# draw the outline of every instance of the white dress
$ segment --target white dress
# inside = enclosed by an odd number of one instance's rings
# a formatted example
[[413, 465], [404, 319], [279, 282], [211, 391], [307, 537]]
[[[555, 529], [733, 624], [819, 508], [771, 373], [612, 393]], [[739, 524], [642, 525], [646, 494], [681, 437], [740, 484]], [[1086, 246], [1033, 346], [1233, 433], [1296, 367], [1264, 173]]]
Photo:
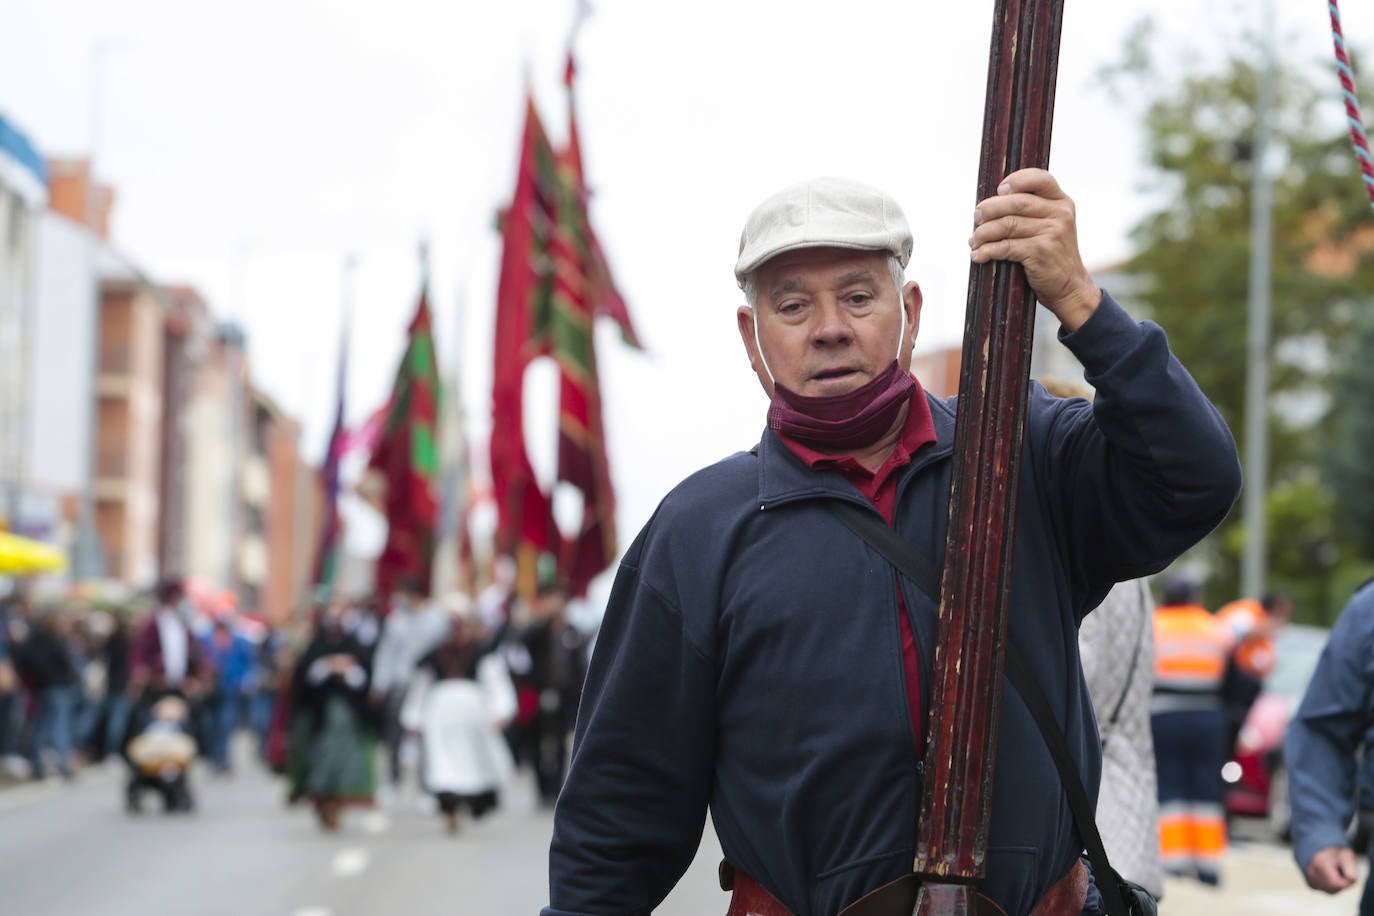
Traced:
[[497, 724], [512, 719], [516, 710], [516, 694], [503, 660], [495, 654], [488, 654], [478, 662], [476, 679], [454, 678], [436, 681], [434, 674], [427, 666], [416, 671], [400, 715], [403, 726], [422, 733], [425, 787], [431, 792], [471, 796], [497, 790], [515, 772], [514, 761]]

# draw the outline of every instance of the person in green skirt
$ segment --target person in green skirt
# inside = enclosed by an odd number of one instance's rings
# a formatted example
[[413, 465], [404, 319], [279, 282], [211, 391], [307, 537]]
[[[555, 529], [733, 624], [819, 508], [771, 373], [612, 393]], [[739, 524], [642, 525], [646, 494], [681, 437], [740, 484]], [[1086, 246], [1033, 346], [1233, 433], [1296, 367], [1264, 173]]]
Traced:
[[292, 735], [291, 798], [311, 800], [324, 830], [337, 831], [343, 806], [352, 804], [373, 805], [376, 784], [375, 763], [376, 736], [368, 703], [369, 674], [366, 651], [344, 627], [343, 606], [333, 603], [324, 607], [317, 631], [295, 667], [292, 683]]

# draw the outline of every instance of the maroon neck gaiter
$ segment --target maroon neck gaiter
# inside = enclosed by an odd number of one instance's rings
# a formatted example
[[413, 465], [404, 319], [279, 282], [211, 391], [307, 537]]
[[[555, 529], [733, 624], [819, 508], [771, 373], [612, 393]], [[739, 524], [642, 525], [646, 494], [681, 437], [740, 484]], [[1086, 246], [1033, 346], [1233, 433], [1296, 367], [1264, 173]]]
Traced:
[[889, 429], [916, 386], [909, 373], [903, 372], [895, 359], [890, 366], [868, 383], [849, 393], [833, 396], [808, 397], [797, 394], [776, 383], [768, 414], [768, 426], [775, 431], [805, 442], [831, 449], [855, 449], [872, 444]]

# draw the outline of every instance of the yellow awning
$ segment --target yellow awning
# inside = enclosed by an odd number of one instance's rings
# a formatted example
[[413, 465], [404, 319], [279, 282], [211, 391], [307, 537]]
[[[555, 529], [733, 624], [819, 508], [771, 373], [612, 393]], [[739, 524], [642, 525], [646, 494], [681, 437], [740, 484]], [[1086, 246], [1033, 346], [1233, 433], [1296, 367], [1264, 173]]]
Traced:
[[65, 553], [54, 547], [43, 543], [0, 531], [0, 575], [13, 576], [60, 570], [66, 567], [67, 561]]

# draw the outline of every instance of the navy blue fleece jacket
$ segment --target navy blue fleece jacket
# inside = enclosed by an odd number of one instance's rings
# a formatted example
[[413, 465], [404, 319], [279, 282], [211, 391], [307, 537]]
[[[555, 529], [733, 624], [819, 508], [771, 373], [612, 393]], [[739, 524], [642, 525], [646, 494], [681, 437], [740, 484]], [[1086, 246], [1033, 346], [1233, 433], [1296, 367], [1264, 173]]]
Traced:
[[[669, 494], [623, 558], [608, 605], [579, 713], [572, 765], [557, 807], [550, 857], [551, 904], [543, 916], [623, 916], [649, 913], [666, 896], [694, 856], [709, 806], [723, 852], [800, 916], [826, 916], [912, 868], [923, 750], [913, 737], [904, 680], [892, 567], [824, 508], [835, 498], [873, 508], [839, 473], [810, 471], [768, 431], [754, 453], [739, 453], [690, 477]], [[1010, 633], [1054, 707], [1090, 793], [1096, 793], [1100, 764], [1097, 731], [1077, 652], [1077, 624], [1115, 582], [1158, 572], [1222, 521], [1239, 491], [1240, 472], [1232, 435], [1151, 322], [1137, 323], [1107, 296], [1091, 319], [1064, 341], [1082, 361], [1096, 401], [1054, 399], [1034, 384], [1029, 403], [1015, 540]], [[1001, 714], [987, 873], [979, 888], [1012, 915], [1024, 914], [1077, 860], [1081, 845], [1044, 740], [1014, 689], [1006, 686]], [[894, 528], [938, 564], [943, 553], [954, 425], [954, 403], [930, 399], [938, 439], [900, 471]], [[923, 701], [928, 705], [937, 608], [904, 578], [900, 584], [920, 651]]]

